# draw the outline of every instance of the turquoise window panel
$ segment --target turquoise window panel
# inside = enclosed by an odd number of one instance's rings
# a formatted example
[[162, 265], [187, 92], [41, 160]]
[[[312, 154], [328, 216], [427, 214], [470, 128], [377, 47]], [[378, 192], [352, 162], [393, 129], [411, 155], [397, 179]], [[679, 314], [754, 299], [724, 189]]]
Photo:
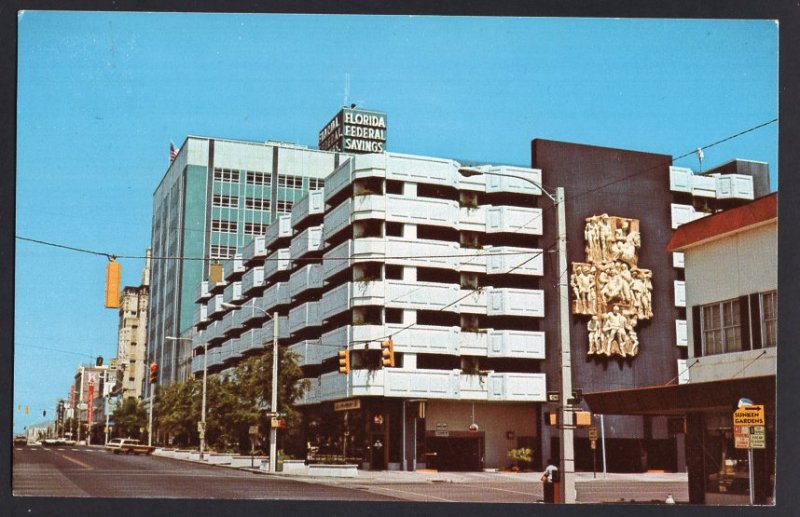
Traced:
[[[184, 242], [183, 256], [187, 258], [201, 258], [205, 256], [204, 250], [205, 238], [205, 218], [206, 208], [205, 204], [208, 173], [207, 168], [202, 166], [188, 165], [186, 172], [184, 218], [183, 238]], [[182, 260], [181, 287], [181, 305], [178, 317], [179, 332], [183, 333], [192, 327], [194, 306], [192, 301], [198, 285], [202, 280], [204, 262], [200, 260]]]

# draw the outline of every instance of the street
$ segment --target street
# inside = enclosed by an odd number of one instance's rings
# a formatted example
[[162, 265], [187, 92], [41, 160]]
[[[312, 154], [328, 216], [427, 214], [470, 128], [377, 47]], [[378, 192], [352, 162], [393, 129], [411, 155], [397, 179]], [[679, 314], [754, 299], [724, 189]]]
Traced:
[[[14, 447], [13, 490], [14, 496], [36, 496], [224, 499], [243, 499], [440, 502], [507, 503], [534, 503], [542, 500], [542, 488], [538, 472], [512, 473], [462, 472], [458, 473], [390, 472], [361, 471], [358, 478], [313, 478], [304, 476], [274, 475], [155, 456], [131, 456], [111, 454], [100, 447], [70, 446], [42, 447]], [[672, 494], [677, 501], [689, 501], [685, 474], [622, 475], [614, 474], [594, 479], [590, 473], [580, 473], [576, 482], [578, 503], [625, 502], [663, 502], [667, 494]]]
[[111, 497], [241, 499], [346, 500], [390, 501], [397, 499], [389, 495], [336, 486], [315, 485], [233, 469], [216, 467], [151, 456], [137, 456], [115, 455], [98, 447], [42, 447], [14, 447], [13, 494], [19, 496]]

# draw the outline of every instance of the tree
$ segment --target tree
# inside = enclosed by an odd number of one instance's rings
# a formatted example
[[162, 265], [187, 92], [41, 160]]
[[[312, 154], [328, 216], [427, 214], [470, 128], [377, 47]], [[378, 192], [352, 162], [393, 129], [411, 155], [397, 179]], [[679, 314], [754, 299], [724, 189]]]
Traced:
[[142, 429], [146, 426], [147, 420], [147, 413], [143, 405], [137, 398], [128, 398], [116, 406], [111, 416], [114, 423], [114, 436], [119, 437], [123, 437], [140, 438]]
[[[250, 450], [248, 427], [259, 424], [262, 437], [269, 435], [270, 422], [262, 410], [271, 399], [272, 365], [272, 350], [269, 346], [262, 353], [247, 358], [240, 362], [231, 374], [223, 375], [208, 375], [206, 387], [206, 442], [211, 449], [246, 452]], [[202, 381], [191, 377], [187, 382], [158, 387], [156, 392], [154, 410], [154, 425], [162, 434], [173, 438], [174, 444], [179, 446], [200, 443], [196, 425], [201, 419]], [[290, 404], [303, 395], [308, 386], [307, 381], [302, 382], [303, 374], [298, 364], [298, 356], [282, 347], [279, 351], [279, 375], [278, 406], [287, 423], [284, 439], [285, 448], [291, 448], [305, 452], [301, 428], [301, 416]]]
[[[268, 435], [270, 428], [270, 420], [259, 410], [271, 401], [272, 371], [272, 347], [266, 347], [264, 352], [246, 359], [237, 366], [233, 373], [235, 393], [245, 406], [239, 410], [235, 417], [238, 424], [236, 431], [241, 436], [242, 431], [246, 431], [245, 426], [260, 424], [262, 437]], [[283, 346], [279, 351], [279, 358], [278, 410], [284, 414], [287, 425], [284, 438], [284, 448], [304, 452], [305, 448], [302, 442], [301, 415], [293, 407], [293, 402], [302, 396], [308, 388], [308, 381], [303, 380], [303, 373], [298, 364], [298, 356]]]

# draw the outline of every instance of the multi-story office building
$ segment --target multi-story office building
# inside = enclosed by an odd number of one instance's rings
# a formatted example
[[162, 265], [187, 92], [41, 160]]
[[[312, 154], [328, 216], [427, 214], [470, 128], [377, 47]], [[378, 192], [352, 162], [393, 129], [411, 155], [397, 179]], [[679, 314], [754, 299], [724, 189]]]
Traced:
[[[542, 325], [548, 340], [547, 350], [556, 350], [559, 341], [558, 294], [555, 285], [560, 281], [571, 281], [573, 291], [579, 291], [580, 268], [586, 268], [587, 295], [607, 306], [605, 310], [594, 312], [576, 306], [577, 297], [572, 293], [569, 323], [572, 363], [572, 384], [590, 398], [596, 393], [659, 386], [676, 381], [687, 360], [686, 286], [682, 254], [665, 251], [676, 228], [721, 209], [743, 203], [769, 192], [767, 164], [737, 160], [696, 175], [690, 169], [672, 166], [671, 156], [536, 139], [532, 143], [532, 166], [542, 170], [544, 184], [564, 186], [569, 275], [556, 270], [556, 261], [545, 261], [545, 318]], [[684, 471], [686, 462], [682, 426], [661, 414], [641, 416], [605, 415], [603, 419], [605, 455], [609, 471], [633, 472], [651, 470]], [[587, 428], [575, 431], [575, 458], [577, 470], [593, 470], [593, 453]], [[539, 459], [559, 456], [559, 431], [557, 427], [544, 426]], [[593, 348], [598, 343], [613, 344], [615, 332], [631, 337], [632, 353], [623, 346], [620, 353], [597, 353]], [[546, 245], [556, 240], [555, 211], [545, 206], [542, 242]], [[557, 391], [560, 385], [559, 360], [547, 360], [548, 389]], [[632, 325], [613, 327], [615, 305]], [[605, 247], [615, 260], [603, 261], [592, 249]], [[604, 412], [591, 404], [582, 406], [599, 414]], [[626, 258], [623, 250], [628, 243], [633, 254]], [[599, 428], [602, 422], [597, 417], [593, 423]]]
[[144, 377], [147, 370], [147, 355], [146, 350], [149, 283], [150, 275], [150, 250], [147, 249], [141, 284], [137, 287], [127, 286], [121, 291], [120, 298], [118, 344], [116, 368], [117, 374], [117, 392], [123, 399], [132, 398], [141, 398]]
[[[542, 231], [542, 212], [534, 206], [541, 190], [522, 180], [490, 175], [465, 178], [458, 174], [459, 164], [451, 160], [387, 153], [351, 156], [326, 179], [325, 191], [313, 192], [245, 248], [243, 255], [225, 263], [225, 287], [206, 286], [198, 315], [197, 353], [207, 344], [209, 371], [220, 372], [272, 339], [274, 323], [261, 311], [277, 312], [281, 344], [298, 353], [311, 389], [296, 403], [305, 413], [310, 442], [327, 452], [345, 454], [378, 469], [411, 469], [425, 467], [467, 471], [508, 465], [507, 449], [535, 444], [538, 429], [536, 404], [545, 401], [545, 334], [538, 329], [545, 314], [541, 280], [544, 258], [538, 239]], [[540, 184], [540, 171], [525, 168], [484, 166], [484, 171], [522, 176]], [[382, 342], [393, 341], [394, 366], [382, 366]], [[351, 370], [344, 375], [338, 371], [338, 352], [348, 351]], [[192, 369], [201, 375], [204, 357], [196, 356]], [[241, 310], [225, 310], [224, 303], [242, 304]]]
[[[212, 261], [233, 257], [257, 235], [262, 235], [269, 224], [281, 214], [289, 213], [293, 204], [307, 192], [322, 187], [322, 181], [337, 165], [337, 154], [279, 142], [250, 142], [190, 136], [184, 142], [154, 194], [151, 249], [154, 257], [151, 276], [148, 327], [148, 362], [158, 363], [160, 384], [187, 379], [191, 369], [191, 347], [187, 339], [191, 337], [195, 301], [201, 281], [207, 279]], [[184, 338], [170, 341], [167, 337]], [[145, 381], [143, 389], [149, 395]]]

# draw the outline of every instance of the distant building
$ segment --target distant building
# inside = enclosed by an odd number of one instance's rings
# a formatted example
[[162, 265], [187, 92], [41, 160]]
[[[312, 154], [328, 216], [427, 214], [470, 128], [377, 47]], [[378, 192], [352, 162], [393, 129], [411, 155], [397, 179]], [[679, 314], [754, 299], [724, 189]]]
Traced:
[[[77, 368], [70, 394], [70, 407], [76, 408], [73, 413], [75, 419], [73, 423], [74, 429], [66, 429], [73, 432], [73, 438], [86, 439], [85, 429], [91, 430], [96, 426], [105, 427], [105, 405], [104, 396], [110, 393], [116, 378], [116, 372], [107, 365], [98, 366], [94, 365], [81, 365]], [[77, 426], [79, 422], [84, 428], [79, 430]], [[98, 435], [96, 429], [94, 435]]]
[[145, 267], [143, 271], [141, 284], [137, 287], [125, 286], [120, 297], [118, 341], [117, 359], [116, 366], [118, 387], [117, 392], [123, 399], [132, 398], [141, 398], [147, 367], [147, 325], [150, 270], [150, 249], [146, 253]]
[[[186, 139], [154, 193], [151, 248], [154, 258], [151, 273], [148, 326], [148, 362], [158, 363], [158, 381], [162, 384], [185, 380], [191, 373], [191, 347], [189, 341], [165, 339], [169, 337], [191, 338], [195, 305], [202, 281], [208, 280], [210, 267], [214, 262], [233, 257], [282, 214], [287, 214], [307, 191], [321, 188], [325, 177], [338, 165], [339, 153], [314, 150], [303, 146], [273, 141], [253, 142], [191, 136]], [[149, 396], [149, 382], [144, 381], [145, 396]]]

